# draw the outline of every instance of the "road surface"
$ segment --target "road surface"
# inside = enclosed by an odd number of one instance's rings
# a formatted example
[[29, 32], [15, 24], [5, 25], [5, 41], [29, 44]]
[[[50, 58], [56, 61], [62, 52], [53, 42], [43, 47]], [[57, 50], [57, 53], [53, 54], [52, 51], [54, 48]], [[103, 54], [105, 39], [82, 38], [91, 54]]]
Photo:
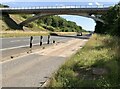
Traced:
[[[2, 43], [2, 48], [0, 48], [0, 50], [6, 50], [18, 48], [22, 47], [29, 46], [30, 38], [31, 37], [18, 37], [14, 38], [0, 38]], [[51, 42], [54, 40], [56, 41], [68, 39], [70, 38], [65, 37], [51, 36], [50, 38], [50, 42]], [[36, 36], [34, 37], [33, 38], [33, 42], [34, 46], [35, 44], [39, 44], [40, 40], [40, 37]], [[47, 43], [48, 37], [47, 36], [43, 36], [43, 43]]]
[[69, 38], [71, 39], [62, 43], [57, 43], [49, 47], [42, 50], [37, 51], [30, 54], [18, 57], [12, 60], [8, 60], [3, 62], [2, 65], [2, 86], [5, 87], [41, 87], [42, 84], [51, 77], [54, 72], [59, 69], [59, 68], [67, 59], [69, 57], [84, 45], [88, 39], [84, 39], [72, 38], [68, 37], [67, 39]]
[[[0, 39], [2, 43], [2, 45], [0, 49], [2, 56], [2, 57], [1, 61], [8, 60], [10, 58], [12, 57], [10, 56], [16, 56], [17, 54], [17, 56], [21, 54], [19, 53], [23, 53], [23, 54], [29, 51], [30, 37], [19, 37], [15, 38], [2, 38]], [[55, 36], [51, 36], [50, 39], [50, 45], [54, 39], [56, 42], [61, 42], [70, 40], [72, 38], [66, 37], [61, 37]], [[36, 36], [34, 37], [33, 38], [33, 48], [31, 49], [36, 50], [34, 49], [39, 49], [42, 47], [39, 46], [40, 42], [40, 37]], [[46, 45], [47, 44], [48, 36], [43, 36], [43, 44]]]

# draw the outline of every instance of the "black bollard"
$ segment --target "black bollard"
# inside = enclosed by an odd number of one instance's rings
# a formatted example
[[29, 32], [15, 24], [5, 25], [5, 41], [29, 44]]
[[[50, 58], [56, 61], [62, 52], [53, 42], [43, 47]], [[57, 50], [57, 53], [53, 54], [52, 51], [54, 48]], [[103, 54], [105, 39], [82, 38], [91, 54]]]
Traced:
[[43, 36], [40, 36], [40, 46], [42, 46], [42, 42]]
[[31, 36], [30, 39], [30, 50], [32, 53], [32, 46], [33, 36]]
[[50, 42], [50, 35], [48, 35], [48, 39], [47, 44], [51, 43]]
[[53, 43], [55, 43], [55, 40], [53, 40]]
[[32, 48], [32, 44], [33, 36], [31, 36], [30, 39], [30, 48]]

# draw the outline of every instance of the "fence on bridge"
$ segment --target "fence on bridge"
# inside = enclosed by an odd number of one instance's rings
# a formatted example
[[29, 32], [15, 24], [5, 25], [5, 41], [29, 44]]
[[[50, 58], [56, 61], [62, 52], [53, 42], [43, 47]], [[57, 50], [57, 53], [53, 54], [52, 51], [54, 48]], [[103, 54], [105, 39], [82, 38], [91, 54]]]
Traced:
[[38, 6], [24, 7], [16, 7], [4, 8], [0, 8], [1, 9], [24, 9], [22, 10], [27, 9], [57, 9], [58, 7], [58, 9], [62, 8], [60, 9], [65, 8], [107, 8], [111, 6], [112, 5], [66, 5], [64, 6]]

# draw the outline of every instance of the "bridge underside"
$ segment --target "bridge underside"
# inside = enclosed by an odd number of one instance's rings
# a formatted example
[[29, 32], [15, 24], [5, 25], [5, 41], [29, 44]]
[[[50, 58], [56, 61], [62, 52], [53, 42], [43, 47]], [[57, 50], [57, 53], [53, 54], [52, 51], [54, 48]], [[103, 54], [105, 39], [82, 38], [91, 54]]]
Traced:
[[70, 14], [63, 13], [61, 14], [57, 13], [55, 14], [38, 14], [30, 18], [29, 18], [26, 20], [20, 23], [21, 26], [24, 26], [29, 23], [33, 21], [41, 18], [45, 16], [58, 15], [75, 15], [82, 16], [88, 18], [90, 18], [96, 21], [99, 21], [103, 23], [105, 22], [103, 20], [98, 18], [98, 17], [91, 16], [90, 14], [84, 13], [78, 13], [80, 14], [76, 13], [70, 13], [72, 14], [68, 13]]

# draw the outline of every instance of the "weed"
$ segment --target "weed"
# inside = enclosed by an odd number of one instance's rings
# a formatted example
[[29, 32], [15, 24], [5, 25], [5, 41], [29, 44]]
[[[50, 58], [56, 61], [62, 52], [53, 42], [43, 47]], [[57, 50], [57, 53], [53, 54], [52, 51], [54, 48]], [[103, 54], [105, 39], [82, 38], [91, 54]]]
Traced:
[[[86, 44], [86, 45], [73, 56], [63, 65], [53, 77], [53, 78], [51, 81], [50, 86], [55, 87], [120, 87], [120, 51], [120, 39], [117, 37], [115, 37], [107, 35], [99, 35], [95, 34]], [[96, 69], [94, 68], [105, 69], [107, 72], [105, 74], [101, 75], [93, 74], [93, 69]]]

